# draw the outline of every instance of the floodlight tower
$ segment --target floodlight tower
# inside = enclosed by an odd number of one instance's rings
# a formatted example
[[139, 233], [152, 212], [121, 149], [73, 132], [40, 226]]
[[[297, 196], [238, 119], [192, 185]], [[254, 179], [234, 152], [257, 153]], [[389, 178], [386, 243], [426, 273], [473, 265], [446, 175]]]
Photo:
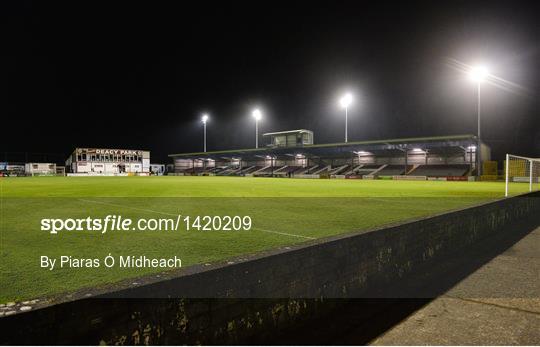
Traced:
[[353, 99], [353, 97], [351, 93], [347, 93], [341, 97], [340, 101], [339, 101], [341, 106], [345, 109], [345, 143], [349, 142], [348, 141], [348, 108], [351, 103], [352, 103]]
[[203, 114], [201, 118], [202, 124], [203, 122], [204, 132], [204, 152], [207, 152], [206, 128], [207, 120], [208, 122], [209, 116], [207, 114]]
[[477, 168], [477, 175], [480, 176], [482, 172], [481, 171], [481, 85], [486, 79], [489, 75], [487, 68], [483, 66], [475, 66], [470, 69], [469, 74], [470, 79], [477, 84], [477, 146], [476, 150]]
[[254, 148], [258, 148], [258, 123], [261, 119], [262, 118], [262, 114], [260, 110], [258, 109], [254, 109], [252, 112], [252, 116], [254, 117], [255, 121], [255, 141], [256, 147]]

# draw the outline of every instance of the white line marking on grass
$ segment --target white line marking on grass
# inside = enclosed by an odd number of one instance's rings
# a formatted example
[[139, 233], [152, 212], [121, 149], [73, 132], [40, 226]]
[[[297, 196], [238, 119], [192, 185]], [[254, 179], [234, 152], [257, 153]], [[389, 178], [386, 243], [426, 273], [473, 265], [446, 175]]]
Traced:
[[[82, 199], [78, 199], [79, 201], [106, 205], [118, 207], [125, 208], [147, 212], [160, 214], [172, 216], [178, 216], [178, 214], [174, 214], [158, 211], [147, 209], [140, 208], [129, 206], [119, 204], [115, 204], [106, 202], [91, 200]], [[257, 228], [253, 228], [254, 230], [258, 230], [263, 232], [277, 234], [281, 235], [308, 239], [313, 240], [317, 238], [306, 236], [289, 233], [275, 231]]]
[[141, 211], [154, 213], [172, 216], [178, 216], [178, 214], [175, 214], [158, 211], [147, 209], [140, 208], [129, 206], [119, 204], [115, 204], [106, 202], [90, 200], [81, 199], [77, 199], [80, 201], [94, 203], [108, 205], [118, 207], [127, 208]]
[[310, 239], [313, 240], [317, 238], [306, 236], [300, 235], [288, 233], [281, 232], [269, 230], [257, 228], [253, 228], [253, 229], [269, 233], [279, 234], [282, 235], [295, 237], [300, 238]]

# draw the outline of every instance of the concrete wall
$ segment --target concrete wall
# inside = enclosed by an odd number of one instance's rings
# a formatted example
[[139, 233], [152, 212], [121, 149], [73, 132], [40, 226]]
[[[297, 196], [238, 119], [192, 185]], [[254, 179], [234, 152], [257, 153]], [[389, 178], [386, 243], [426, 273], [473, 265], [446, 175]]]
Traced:
[[[394, 297], [407, 294], [396, 291], [416, 273], [423, 272], [427, 265], [433, 269], [449, 255], [497, 234], [507, 226], [525, 218], [540, 218], [540, 193], [497, 201], [470, 208], [387, 228], [341, 236], [264, 254], [206, 267], [196, 266], [184, 269], [184, 273], [172, 279], [157, 281], [151, 278], [136, 280], [143, 285], [131, 287], [132, 281], [96, 299], [79, 299], [0, 319], [3, 344], [37, 343], [45, 344], [74, 343], [93, 344], [106, 343], [145, 344], [234, 344], [279, 333], [304, 320], [312, 318], [334, 308], [336, 301], [327, 298], [376, 297]], [[187, 297], [191, 299], [162, 299], [167, 297]], [[74, 297], [84, 298], [86, 294], [82, 291]]]

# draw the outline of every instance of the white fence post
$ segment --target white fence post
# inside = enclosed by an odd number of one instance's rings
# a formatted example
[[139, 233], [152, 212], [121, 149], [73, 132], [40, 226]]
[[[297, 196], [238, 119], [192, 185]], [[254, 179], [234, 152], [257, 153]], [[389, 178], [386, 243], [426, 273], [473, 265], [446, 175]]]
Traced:
[[532, 192], [533, 182], [533, 161], [531, 160], [529, 161], [530, 165], [530, 176], [529, 174], [530, 178], [529, 191]]
[[506, 165], [505, 174], [505, 197], [508, 197], [508, 193], [509, 175], [509, 154], [506, 154], [506, 160], [505, 167]]

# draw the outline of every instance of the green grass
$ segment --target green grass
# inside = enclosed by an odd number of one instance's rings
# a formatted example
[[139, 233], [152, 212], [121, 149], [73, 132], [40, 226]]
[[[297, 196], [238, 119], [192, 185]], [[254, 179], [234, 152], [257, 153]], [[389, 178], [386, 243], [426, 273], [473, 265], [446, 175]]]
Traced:
[[[108, 255], [143, 255], [156, 258], [177, 256], [181, 258], [184, 266], [212, 262], [348, 232], [366, 230], [387, 224], [427, 216], [502, 197], [505, 185], [494, 182], [462, 182], [355, 180], [332, 180], [208, 177], [44, 177], [40, 178], [0, 178], [1, 200], [0, 213], [1, 281], [0, 302], [50, 296], [92, 286], [110, 284], [129, 278], [164, 271], [159, 269], [89, 268], [64, 268], [51, 271], [40, 268], [39, 256], [57, 257], [65, 255], [81, 258], [103, 258]], [[96, 232], [61, 232], [55, 236], [40, 230], [40, 219], [45, 218], [69, 218], [104, 217], [110, 214], [133, 218], [172, 218], [166, 214], [199, 215], [250, 215], [253, 221], [253, 229], [249, 231], [183, 231], [163, 232], [137, 231], [100, 233]]]

